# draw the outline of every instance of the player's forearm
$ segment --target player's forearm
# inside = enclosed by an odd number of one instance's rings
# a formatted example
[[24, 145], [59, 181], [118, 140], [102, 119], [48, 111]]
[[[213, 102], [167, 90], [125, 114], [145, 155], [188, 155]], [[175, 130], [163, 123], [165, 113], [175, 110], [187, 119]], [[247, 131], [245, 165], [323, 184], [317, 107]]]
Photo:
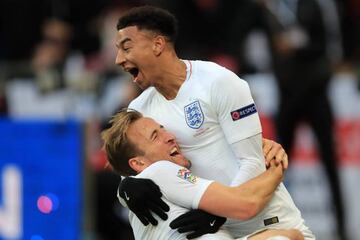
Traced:
[[271, 167], [265, 172], [259, 176], [237, 187], [227, 187], [215, 182], [210, 185], [202, 197], [199, 206], [199, 208], [216, 215], [237, 219], [245, 220], [253, 217], [263, 209], [272, 196], [278, 185], [282, 179], [282, 166], [277, 167]]
[[243, 184], [238, 187], [238, 193], [241, 194], [245, 197], [251, 198], [254, 202], [252, 203], [253, 207], [252, 209], [253, 211], [250, 215], [254, 216], [262, 210], [271, 199], [277, 187], [281, 182], [283, 178], [283, 170], [281, 165], [277, 166], [272, 165], [267, 171]]
[[249, 195], [248, 193], [245, 194], [235, 187], [230, 187], [222, 185], [214, 181], [207, 189], [201, 198], [198, 208], [207, 212], [220, 216], [224, 217], [244, 220], [249, 219], [252, 214], [252, 209], [255, 205], [255, 203]]

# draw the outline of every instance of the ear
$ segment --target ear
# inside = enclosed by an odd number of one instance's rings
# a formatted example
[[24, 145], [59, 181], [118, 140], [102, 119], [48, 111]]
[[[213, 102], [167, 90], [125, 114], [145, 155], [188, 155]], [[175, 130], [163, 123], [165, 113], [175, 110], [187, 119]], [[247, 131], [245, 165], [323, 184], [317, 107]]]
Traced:
[[131, 168], [138, 173], [139, 173], [145, 169], [146, 167], [144, 162], [142, 158], [140, 157], [134, 157], [130, 159], [129, 159], [128, 163]]
[[164, 36], [158, 35], [154, 38], [153, 45], [153, 51], [156, 56], [162, 55], [160, 54], [164, 51], [166, 44], [166, 40]]

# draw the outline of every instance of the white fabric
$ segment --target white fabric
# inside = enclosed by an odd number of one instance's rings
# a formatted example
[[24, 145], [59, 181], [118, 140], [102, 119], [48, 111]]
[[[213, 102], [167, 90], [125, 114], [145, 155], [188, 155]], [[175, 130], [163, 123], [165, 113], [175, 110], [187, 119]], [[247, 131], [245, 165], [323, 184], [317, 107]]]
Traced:
[[[199, 178], [191, 174], [191, 172], [177, 165], [168, 161], [160, 161], [153, 164], [135, 177], [140, 178], [148, 178], [154, 181], [160, 188], [163, 194], [162, 199], [169, 205], [170, 209], [168, 213], [168, 219], [164, 221], [155, 216], [158, 221], [158, 225], [153, 227], [150, 223], [148, 226], [144, 226], [136, 216], [130, 210], [129, 215], [129, 220], [134, 232], [135, 239], [148, 240], [158, 239], [185, 240], [187, 235], [181, 234], [169, 227], [170, 222], [193, 207], [197, 208], [201, 197], [212, 181]], [[219, 230], [216, 234], [207, 234], [197, 239], [205, 240], [214, 239], [219, 239], [228, 240], [233, 239], [227, 231], [223, 230]], [[178, 173], [185, 170], [187, 173], [186, 178], [185, 175]], [[193, 181], [187, 180], [185, 179], [190, 179]]]
[[[192, 161], [192, 172], [203, 178], [214, 180], [227, 185], [231, 184], [235, 177], [241, 182], [245, 181], [264, 171], [264, 166], [259, 166], [259, 157], [262, 152], [261, 143], [261, 127], [258, 113], [252, 110], [252, 114], [246, 114], [254, 102], [247, 83], [228, 70], [214, 63], [201, 61], [184, 61], [187, 65], [187, 79], [182, 85], [175, 99], [167, 100], [152, 87], [147, 89], [128, 106], [141, 112], [146, 116], [151, 117], [163, 125], [175, 135], [184, 155]], [[277, 216], [280, 222], [265, 227], [269, 228], [297, 228], [312, 239], [312, 234], [305, 225], [299, 211], [294, 204], [285, 187], [281, 184], [278, 188], [273, 198], [266, 208], [267, 212], [263, 211], [253, 219], [247, 221], [227, 220], [227, 226], [235, 237], [242, 237], [264, 228], [264, 219]], [[246, 108], [244, 116], [237, 120], [233, 120], [231, 113], [236, 110]], [[186, 116], [186, 109], [194, 105], [190, 120], [196, 120], [193, 125]], [[257, 169], [256, 174], [251, 175], [251, 169]], [[245, 172], [237, 175], [239, 168]], [[242, 148], [245, 153], [240, 153]], [[256, 161], [255, 165], [252, 160]]]
[[[152, 87], [147, 89], [136, 99], [130, 103], [129, 107], [137, 110], [141, 112], [146, 116], [151, 117], [163, 125], [175, 135], [184, 155], [192, 161], [192, 171], [201, 177], [214, 180], [224, 184], [229, 185], [237, 172], [238, 167], [233, 153], [228, 142], [232, 143], [260, 133], [261, 129], [259, 118], [257, 113], [252, 114], [237, 121], [233, 121], [230, 112], [247, 106], [254, 103], [247, 83], [228, 70], [214, 63], [199, 61], [191, 61], [192, 70], [190, 75], [190, 65], [188, 68], [188, 78], [182, 85], [176, 98], [172, 100], [167, 100]], [[184, 108], [195, 101], [199, 102], [204, 121], [202, 125], [196, 129], [190, 127], [186, 122]]]
[[[247, 221], [242, 221], [229, 219], [226, 224], [228, 230], [235, 236], [242, 236], [250, 234], [266, 227], [271, 228], [281, 228], [286, 229], [293, 228], [297, 228], [305, 233], [311, 238], [311, 233], [304, 224], [304, 222], [299, 211], [296, 207], [290, 195], [282, 183], [274, 193], [274, 196], [263, 210], [253, 218]], [[262, 137], [260, 133], [256, 135], [232, 144], [232, 148], [238, 160], [239, 168], [240, 168], [237, 174], [231, 184], [232, 186], [236, 186], [253, 178], [265, 171], [264, 157], [262, 151]], [[264, 224], [264, 220], [277, 216], [280, 222], [266, 226]]]
[[261, 232], [268, 230], [266, 229], [261, 229], [257, 231], [242, 237], [238, 238], [235, 239], [238, 240], [249, 240], [249, 238], [256, 235], [256, 234], [263, 233]]
[[236, 156], [239, 167], [239, 170], [236, 175], [232, 181], [231, 186], [237, 186], [261, 174], [266, 170], [264, 162], [265, 162], [263, 152], [259, 150], [262, 149], [262, 137], [261, 133], [256, 135], [248, 138], [235, 143], [231, 144], [231, 147]]
[[[200, 178], [192, 174], [192, 172], [184, 167], [179, 166], [169, 161], [159, 161], [154, 163], [148, 167], [135, 177], [140, 178], [148, 178], [154, 181], [160, 188], [165, 198], [171, 202], [179, 206], [189, 209], [197, 209], [201, 198], [203, 194], [207, 188], [213, 181], [208, 180]], [[186, 194], [182, 193], [186, 192]]]

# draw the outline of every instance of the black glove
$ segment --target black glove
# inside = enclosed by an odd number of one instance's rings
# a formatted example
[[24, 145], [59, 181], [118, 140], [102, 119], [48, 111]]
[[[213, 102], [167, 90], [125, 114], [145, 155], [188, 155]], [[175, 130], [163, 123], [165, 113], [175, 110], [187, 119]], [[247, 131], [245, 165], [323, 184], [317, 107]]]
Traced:
[[168, 216], [165, 212], [169, 211], [169, 207], [161, 198], [162, 194], [159, 187], [151, 180], [147, 179], [134, 178], [130, 177], [125, 177], [121, 182], [118, 188], [119, 194], [122, 199], [124, 199], [128, 207], [139, 219], [145, 226], [149, 224], [149, 221], [153, 225], [157, 225], [158, 221], [154, 218], [150, 212], [151, 211], [159, 216], [161, 219], [166, 220]]
[[213, 215], [204, 211], [197, 209], [195, 209], [181, 215], [174, 220], [170, 224], [171, 229], [178, 229], [178, 233], [191, 232], [186, 238], [191, 239], [210, 233], [214, 233], [218, 231], [221, 226], [226, 222], [226, 218]]

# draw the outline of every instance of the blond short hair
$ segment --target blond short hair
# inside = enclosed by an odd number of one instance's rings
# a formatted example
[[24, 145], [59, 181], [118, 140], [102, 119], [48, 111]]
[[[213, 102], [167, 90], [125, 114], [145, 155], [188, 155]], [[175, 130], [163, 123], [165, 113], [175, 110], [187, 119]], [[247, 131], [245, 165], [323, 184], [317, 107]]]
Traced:
[[110, 121], [111, 127], [105, 130], [100, 134], [104, 142], [103, 147], [106, 153], [107, 158], [109, 162], [115, 171], [119, 173], [123, 176], [136, 175], [136, 173], [129, 165], [128, 161], [132, 158], [144, 154], [135, 144], [131, 142], [127, 135], [127, 131], [131, 124], [143, 117], [141, 113], [135, 110], [127, 108], [124, 108], [114, 115]]

